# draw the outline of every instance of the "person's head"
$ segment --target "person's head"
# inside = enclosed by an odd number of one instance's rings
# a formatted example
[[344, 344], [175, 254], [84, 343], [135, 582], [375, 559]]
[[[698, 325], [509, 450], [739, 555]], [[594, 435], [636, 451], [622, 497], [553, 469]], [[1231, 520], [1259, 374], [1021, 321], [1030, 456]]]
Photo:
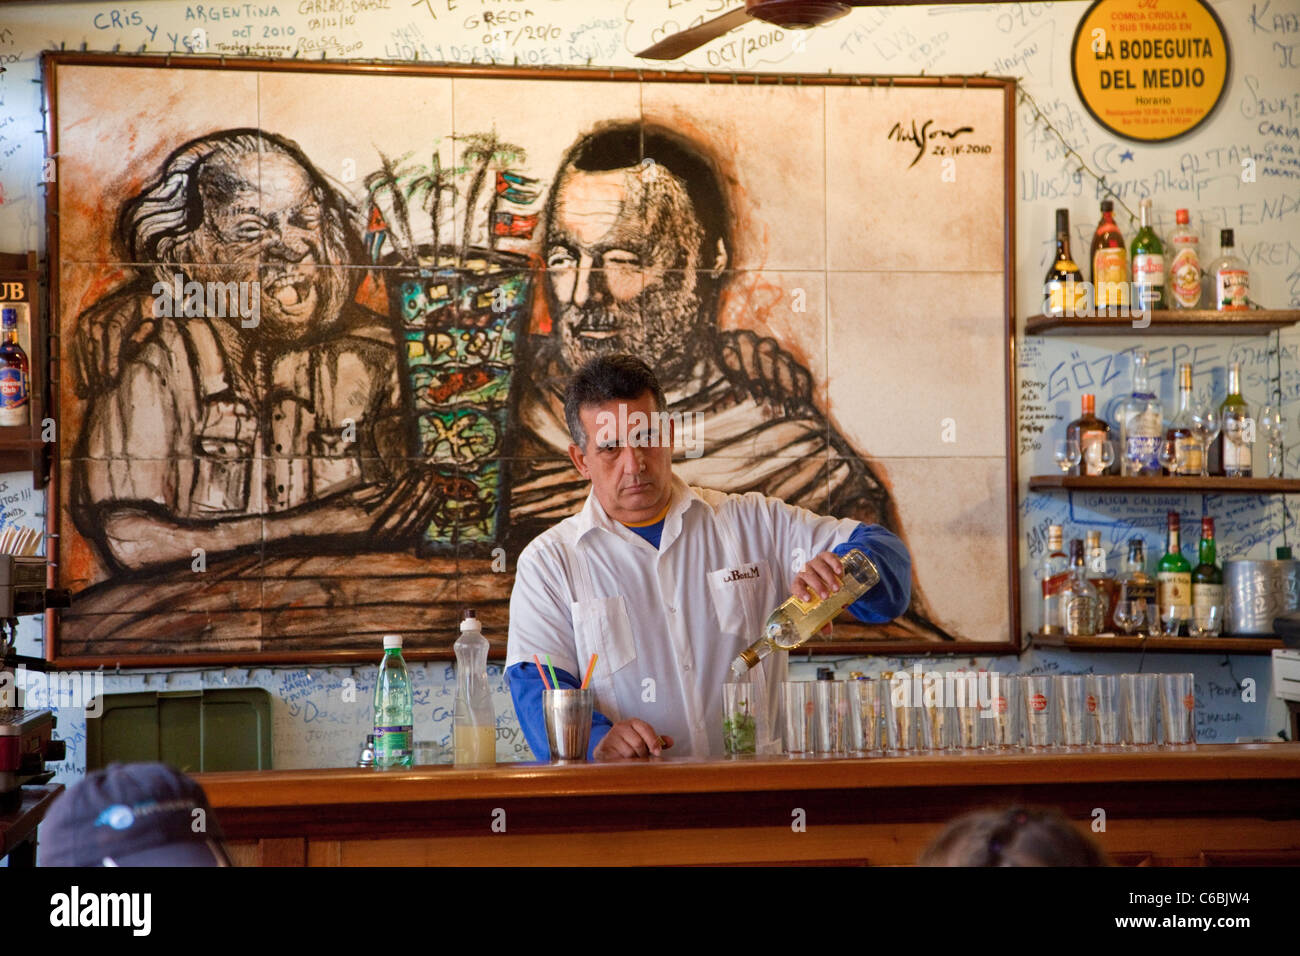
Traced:
[[589, 359], [571, 377], [565, 393], [565, 417], [573, 443], [568, 447], [571, 459], [581, 475], [591, 483], [598, 502], [610, 517], [630, 524], [654, 519], [671, 499], [673, 424], [666, 412], [665, 396], [653, 371], [643, 361], [629, 354], [612, 354]]
[[1004, 810], [983, 810], [966, 814], [950, 822], [923, 853], [919, 861], [922, 866], [1009, 867], [1042, 866], [1107, 866], [1106, 855], [1058, 810], [1042, 808], [1011, 807]]
[[42, 866], [111, 867], [146, 866], [229, 866], [216, 821], [203, 789], [188, 777], [162, 763], [114, 764], [88, 774], [55, 800], [39, 831]]
[[710, 160], [686, 139], [660, 127], [631, 122], [607, 125], [581, 138], [563, 158], [549, 197], [545, 218], [546, 292], [557, 335], [559, 356], [571, 371], [596, 354], [620, 352], [654, 356], [665, 382], [671, 385], [685, 379], [715, 321], [715, 306], [730, 256], [729, 213], [718, 172]]
[[164, 161], [159, 177], [123, 206], [118, 223], [118, 236], [131, 262], [156, 263], [152, 274], [166, 284], [174, 273], [199, 282], [243, 282], [258, 281], [258, 321], [251, 334], [282, 343], [321, 337], [341, 314], [355, 284], [345, 265], [364, 260], [360, 241], [350, 223], [353, 213], [345, 197], [332, 188], [295, 144], [282, 137], [252, 129], [233, 129], [197, 138], [181, 146]]

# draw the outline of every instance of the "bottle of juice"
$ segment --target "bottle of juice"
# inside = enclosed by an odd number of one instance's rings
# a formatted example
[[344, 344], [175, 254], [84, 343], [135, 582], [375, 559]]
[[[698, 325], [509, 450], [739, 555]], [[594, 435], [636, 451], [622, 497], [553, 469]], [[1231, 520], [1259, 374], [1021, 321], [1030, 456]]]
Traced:
[[374, 700], [374, 767], [380, 769], [412, 766], [412, 740], [413, 720], [412, 699], [409, 676], [401, 651], [403, 639], [398, 635], [384, 635], [384, 657], [377, 676]]
[[486, 668], [489, 643], [483, 635], [475, 611], [468, 608], [460, 625], [461, 635], [453, 644], [457, 660], [457, 687], [453, 715], [454, 764], [458, 765], [495, 763], [496, 728]]

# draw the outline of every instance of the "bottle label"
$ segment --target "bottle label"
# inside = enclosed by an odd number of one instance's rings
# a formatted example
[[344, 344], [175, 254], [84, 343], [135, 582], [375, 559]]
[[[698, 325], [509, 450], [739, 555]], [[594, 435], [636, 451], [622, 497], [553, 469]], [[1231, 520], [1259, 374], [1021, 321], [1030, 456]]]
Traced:
[[1053, 280], [1046, 283], [1046, 314], [1057, 315], [1085, 315], [1088, 308], [1086, 289], [1084, 282]]
[[1158, 305], [1165, 280], [1165, 270], [1163, 254], [1139, 253], [1133, 258], [1133, 276], [1135, 305], [1154, 308]]
[[1142, 411], [1130, 413], [1125, 424], [1125, 466], [1129, 474], [1133, 473], [1133, 462], [1137, 462], [1138, 472], [1145, 473], [1159, 472], [1159, 448], [1161, 440], [1161, 421], [1158, 413], [1149, 408]]
[[1248, 308], [1249, 279], [1247, 270], [1231, 269], [1220, 269], [1215, 277], [1216, 285], [1216, 307], [1220, 310], [1244, 310]]
[[1183, 436], [1175, 438], [1176, 453], [1178, 457], [1177, 473], [1184, 476], [1195, 475], [1200, 476], [1202, 464], [1203, 447], [1199, 439], [1191, 436]]
[[1217, 606], [1223, 606], [1223, 600], [1224, 588], [1222, 584], [1194, 583], [1192, 587], [1192, 603], [1194, 607]]
[[1046, 578], [1042, 582], [1042, 593], [1044, 597], [1049, 597], [1058, 595], [1064, 591], [1069, 582], [1071, 576], [1068, 570]]
[[1156, 602], [1157, 594], [1155, 583], [1150, 581], [1141, 582], [1129, 580], [1122, 583], [1122, 599], [1130, 601], [1146, 601], [1149, 613], [1154, 613], [1154, 606]]
[[1175, 254], [1171, 267], [1171, 289], [1175, 305], [1182, 308], [1193, 308], [1199, 304], [1201, 293], [1201, 271], [1197, 249], [1193, 246], [1182, 246]]
[[20, 368], [12, 367], [0, 367], [0, 408], [9, 409], [20, 408], [26, 405], [28, 401], [28, 395], [26, 385], [26, 377]]
[[1160, 571], [1158, 575], [1158, 602], [1161, 610], [1170, 605], [1178, 607], [1177, 616], [1179, 620], [1190, 620], [1191, 594], [1191, 572], [1178, 572]]
[[1108, 466], [1102, 462], [1102, 443], [1109, 439], [1107, 433], [1100, 430], [1093, 429], [1080, 432], [1079, 440], [1081, 448], [1085, 475], [1098, 476], [1104, 474]]
[[1065, 621], [1067, 634], [1074, 636], [1086, 636], [1095, 634], [1097, 628], [1098, 602], [1090, 596], [1085, 595], [1074, 597], [1068, 600], [1065, 609]]
[[375, 726], [374, 731], [375, 758], [377, 763], [389, 763], [404, 760], [411, 755], [412, 725], [399, 725], [397, 726]]
[[1128, 293], [1127, 254], [1123, 248], [1099, 248], [1094, 255], [1093, 270], [1094, 296], [1097, 308], [1128, 305]]

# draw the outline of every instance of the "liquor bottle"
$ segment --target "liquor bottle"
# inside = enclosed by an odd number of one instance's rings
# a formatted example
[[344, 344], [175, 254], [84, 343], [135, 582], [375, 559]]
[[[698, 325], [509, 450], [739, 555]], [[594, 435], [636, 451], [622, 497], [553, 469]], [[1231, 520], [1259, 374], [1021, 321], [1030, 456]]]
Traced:
[[1168, 540], [1167, 549], [1157, 566], [1157, 591], [1158, 603], [1157, 614], [1162, 614], [1165, 607], [1175, 606], [1180, 629], [1190, 617], [1191, 597], [1191, 565], [1181, 552], [1180, 539], [1180, 520], [1177, 512], [1168, 512]]
[[1067, 584], [1070, 574], [1069, 560], [1063, 549], [1063, 529], [1061, 525], [1049, 525], [1047, 552], [1044, 558], [1041, 576], [1042, 607], [1041, 634], [1063, 634], [1063, 618], [1061, 596]]
[[1044, 313], [1052, 315], [1073, 315], [1084, 314], [1087, 310], [1087, 295], [1081, 270], [1072, 258], [1069, 245], [1068, 209], [1056, 209], [1056, 254], [1054, 263], [1048, 270], [1045, 280], [1045, 302]]
[[1174, 309], [1194, 309], [1199, 306], [1202, 292], [1202, 281], [1197, 236], [1190, 227], [1188, 209], [1177, 209], [1176, 214], [1176, 227], [1170, 238], [1169, 298]]
[[459, 765], [496, 763], [496, 734], [495, 717], [486, 671], [489, 643], [482, 633], [475, 611], [467, 609], [460, 624], [460, 635], [453, 646], [457, 661], [457, 687], [453, 712], [453, 731], [454, 763]]
[[[1241, 394], [1240, 383], [1240, 362], [1229, 365], [1227, 395], [1219, 407], [1221, 431], [1211, 447], [1210, 469], [1213, 474], [1229, 477], [1252, 477], [1252, 445], [1247, 439], [1253, 440], [1253, 422], [1250, 418], [1250, 408]], [[1234, 433], [1240, 440], [1235, 442], [1230, 438]]]
[[1094, 301], [1098, 310], [1111, 306], [1126, 306], [1129, 300], [1128, 291], [1128, 261], [1126, 247], [1120, 230], [1114, 219], [1112, 200], [1102, 200], [1101, 205], [1101, 218], [1093, 238], [1090, 253], [1092, 283], [1094, 287]]
[[1164, 247], [1152, 226], [1151, 199], [1145, 198], [1140, 201], [1140, 229], [1132, 242], [1131, 251], [1133, 294], [1133, 307], [1137, 310], [1161, 310], [1166, 309]]
[[1120, 575], [1121, 599], [1131, 601], [1145, 601], [1149, 614], [1156, 614], [1157, 589], [1155, 582], [1146, 571], [1145, 546], [1143, 539], [1137, 537], [1129, 538], [1127, 556]]
[[805, 643], [839, 612], [879, 582], [879, 573], [875, 565], [862, 550], [854, 548], [841, 557], [844, 574], [838, 589], [824, 599], [814, 594], [809, 602], [792, 595], [771, 613], [763, 627], [762, 635], [736, 657], [731, 666], [731, 674], [738, 681], [745, 677], [748, 671], [776, 650], [791, 650]]
[[1204, 516], [1201, 521], [1202, 530], [1199, 545], [1199, 564], [1191, 573], [1192, 607], [1214, 606], [1223, 607], [1224, 595], [1223, 572], [1216, 564], [1216, 549], [1214, 535], [1214, 518]]
[[1067, 439], [1077, 441], [1081, 452], [1079, 474], [1094, 476], [1112, 473], [1112, 468], [1102, 462], [1101, 444], [1111, 438], [1110, 424], [1095, 416], [1095, 396], [1091, 394], [1082, 394], [1081, 399], [1082, 416], [1068, 424], [1066, 431]]
[[413, 722], [412, 699], [409, 676], [401, 651], [403, 639], [397, 635], [385, 635], [383, 639], [384, 655], [377, 676], [374, 699], [374, 765], [378, 770], [396, 767], [410, 767], [412, 763], [412, 740]]
[[1196, 434], [1192, 426], [1192, 368], [1189, 363], [1179, 365], [1179, 408], [1165, 433], [1165, 439], [1176, 443], [1178, 460], [1174, 470], [1169, 473], [1185, 476], [1200, 475], [1204, 448], [1201, 440]]
[[1106, 550], [1101, 545], [1101, 531], [1091, 530], [1086, 533], [1087, 578], [1097, 592], [1101, 603], [1101, 620], [1098, 630], [1104, 632], [1114, 632], [1116, 628], [1114, 615], [1120, 592], [1119, 581], [1108, 571]]
[[1070, 551], [1071, 574], [1061, 597], [1065, 633], [1069, 636], [1090, 636], [1098, 633], [1102, 615], [1101, 603], [1097, 590], [1087, 579], [1084, 555], [1084, 542], [1077, 538], [1071, 540]]
[[1121, 474], [1125, 476], [1160, 475], [1159, 448], [1163, 433], [1162, 406], [1149, 385], [1148, 374], [1149, 357], [1145, 351], [1139, 350], [1133, 353], [1133, 391], [1120, 408], [1120, 454]]
[[10, 305], [0, 309], [0, 328], [3, 340], [0, 344], [0, 426], [27, 426], [30, 421], [29, 394], [29, 361], [18, 340], [18, 310]]
[[1221, 246], [1219, 255], [1206, 269], [1207, 292], [1212, 295], [1213, 308], [1222, 311], [1240, 311], [1249, 309], [1249, 272], [1246, 264], [1234, 251], [1234, 229], [1222, 229], [1220, 233]]

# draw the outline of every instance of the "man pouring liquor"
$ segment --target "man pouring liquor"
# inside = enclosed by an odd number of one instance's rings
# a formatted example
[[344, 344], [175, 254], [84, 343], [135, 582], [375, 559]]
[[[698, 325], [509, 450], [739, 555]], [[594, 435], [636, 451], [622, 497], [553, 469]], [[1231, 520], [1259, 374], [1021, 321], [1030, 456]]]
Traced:
[[[903, 541], [882, 526], [818, 515], [756, 492], [736, 495], [687, 486], [672, 470], [673, 424], [657, 377], [643, 361], [625, 353], [591, 358], [572, 375], [563, 399], [571, 462], [590, 487], [581, 511], [540, 534], [521, 552], [511, 598], [506, 671], [516, 711], [534, 755], [550, 758], [542, 710], [543, 683], [533, 659], [549, 657], [559, 687], [575, 687], [593, 654], [599, 655], [589, 684], [596, 698], [588, 756], [593, 760], [657, 756], [670, 746], [674, 756], [722, 754], [722, 688], [733, 660], [758, 634], [768, 613], [790, 594], [809, 602], [834, 593], [844, 572], [840, 557], [856, 547], [876, 565], [881, 580], [848, 608], [861, 622], [884, 623], [906, 611], [910, 597], [911, 561]], [[787, 654], [776, 652], [757, 665], [752, 676], [762, 685], [767, 715], [775, 715], [787, 667]], [[758, 752], [776, 752], [780, 746], [771, 721], [759, 729]]]

